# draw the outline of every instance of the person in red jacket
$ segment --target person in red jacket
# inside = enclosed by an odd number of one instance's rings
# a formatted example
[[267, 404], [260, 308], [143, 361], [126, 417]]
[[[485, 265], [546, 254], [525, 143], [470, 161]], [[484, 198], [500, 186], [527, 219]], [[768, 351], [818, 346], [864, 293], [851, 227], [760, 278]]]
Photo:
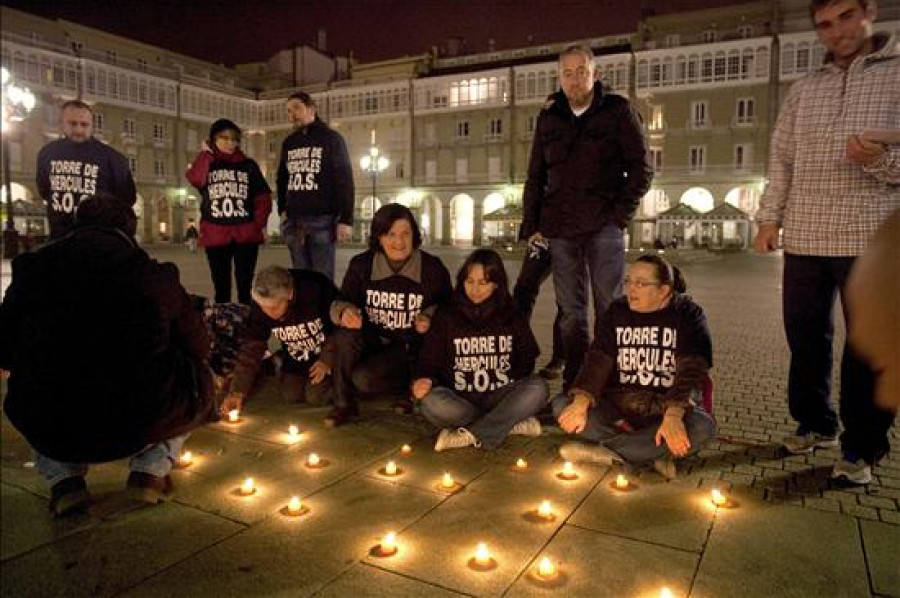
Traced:
[[241, 129], [229, 119], [219, 119], [211, 125], [209, 140], [203, 142], [202, 149], [189, 168], [186, 176], [189, 183], [198, 189], [201, 195], [200, 243], [205, 249], [215, 290], [215, 302], [222, 303], [231, 301], [232, 261], [239, 302], [249, 305], [251, 301], [251, 288], [260, 244], [264, 243], [264, 231], [272, 203], [271, 191], [256, 162], [244, 154], [240, 149]]

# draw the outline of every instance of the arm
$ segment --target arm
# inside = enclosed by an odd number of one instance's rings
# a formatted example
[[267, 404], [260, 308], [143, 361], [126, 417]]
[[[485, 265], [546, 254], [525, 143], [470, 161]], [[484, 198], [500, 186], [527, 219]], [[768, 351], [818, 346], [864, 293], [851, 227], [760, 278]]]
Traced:
[[335, 201], [339, 209], [339, 223], [349, 226], [353, 225], [354, 191], [354, 185], [352, 169], [345, 141], [338, 133], [334, 131], [335, 141], [333, 150], [332, 173], [332, 182], [334, 186]]
[[422, 346], [419, 352], [413, 377], [413, 398], [420, 400], [424, 398], [434, 385], [436, 381], [440, 380], [449, 368], [447, 361], [448, 357], [452, 358], [447, 349], [446, 328], [445, 319], [442, 315], [442, 311], [438, 311], [435, 316], [433, 324], [424, 338]]
[[768, 183], [760, 201], [760, 205], [756, 220], [760, 227], [760, 236], [765, 229], [767, 238], [763, 239], [758, 235], [756, 251], [769, 250], [762, 246], [762, 241], [775, 241], [771, 237], [773, 230], [776, 237], [781, 224], [792, 180], [795, 147], [794, 128], [801, 93], [800, 88], [802, 82], [794, 85], [791, 89], [779, 114], [772, 137], [768, 168]]
[[617, 196], [614, 206], [615, 220], [622, 227], [627, 226], [639, 205], [640, 201], [647, 192], [653, 177], [653, 170], [650, 163], [648, 151], [640, 117], [636, 110], [626, 102], [623, 106], [622, 115], [617, 119], [620, 153], [624, 168], [627, 174], [624, 193]]
[[363, 278], [364, 265], [360, 255], [351, 260], [344, 277], [338, 297], [331, 305], [330, 312], [332, 322], [336, 325], [342, 325], [342, 317], [345, 311], [354, 310], [361, 314], [364, 304], [365, 282]]
[[30, 254], [26, 254], [13, 261], [13, 274], [11, 283], [7, 289], [0, 307], [0, 369], [9, 371], [12, 366], [14, 354], [19, 342], [21, 331], [21, 326], [24, 321], [23, 307], [28, 304], [25, 297], [22, 283], [24, 275], [22, 269], [25, 265], [25, 259]]
[[214, 159], [212, 154], [202, 150], [195, 158], [189, 167], [186, 173], [186, 179], [192, 186], [199, 190], [203, 190], [207, 186], [209, 169]]
[[546, 113], [542, 112], [538, 119], [533, 139], [527, 172], [527, 178], [523, 192], [523, 219], [520, 229], [520, 236], [524, 239], [528, 239], [534, 234], [539, 232], [541, 209], [543, 203], [547, 180], [547, 165], [544, 158], [542, 139], [542, 133], [545, 125]]
[[685, 314], [685, 322], [678, 328], [678, 344], [675, 357], [675, 378], [672, 386], [667, 390], [663, 399], [663, 407], [666, 412], [673, 408], [685, 412], [689, 411], [691, 394], [700, 387], [707, 376], [712, 363], [712, 345], [705, 315], [698, 305], [692, 304], [689, 311]]
[[37, 162], [36, 185], [38, 190], [38, 194], [45, 203], [49, 203], [51, 199], [51, 189], [49, 181], [49, 159], [47, 158], [45, 150], [41, 150], [38, 155]]
[[[890, 185], [900, 185], [900, 149], [897, 145], [887, 146], [877, 143], [860, 140], [855, 142], [860, 145], [861, 153], [866, 152], [874, 155], [873, 159], [865, 160], [863, 164], [863, 171], [882, 183]], [[849, 143], [853, 143], [853, 137]]]
[[272, 205], [271, 190], [255, 161], [252, 161], [251, 180], [251, 193], [253, 198], [254, 222], [257, 228], [261, 231], [265, 231]]
[[271, 327], [267, 324], [267, 319], [255, 303], [251, 309], [246, 331], [236, 357], [233, 381], [231, 387], [231, 392], [240, 394], [241, 401], [251, 389], [254, 381], [259, 371], [271, 331]]
[[277, 172], [276, 181], [277, 207], [278, 213], [283, 216], [286, 212], [287, 206], [287, 191], [289, 174], [287, 168], [287, 152], [286, 145], [290, 136], [283, 142]]
[[127, 161], [122, 155], [117, 156], [121, 169], [117, 169], [116, 182], [116, 194], [118, 198], [125, 200], [127, 204], [133, 206], [137, 200], [137, 193], [131, 170]]
[[526, 319], [521, 315], [516, 313], [516, 321], [514, 343], [514, 350], [510, 372], [510, 377], [515, 380], [521, 379], [531, 375], [534, 371], [536, 359], [540, 354], [540, 348]]

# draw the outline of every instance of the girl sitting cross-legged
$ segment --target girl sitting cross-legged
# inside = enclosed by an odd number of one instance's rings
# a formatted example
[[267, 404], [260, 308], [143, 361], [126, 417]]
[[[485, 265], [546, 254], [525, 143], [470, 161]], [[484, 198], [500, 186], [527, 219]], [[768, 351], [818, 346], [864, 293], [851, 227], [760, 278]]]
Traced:
[[471, 254], [460, 269], [452, 300], [437, 310], [419, 356], [418, 376], [413, 385], [413, 397], [421, 402], [421, 413], [433, 424], [442, 429], [435, 445], [435, 451], [471, 446], [497, 448], [509, 434], [540, 435], [542, 427], [534, 416], [548, 401], [549, 393], [546, 381], [532, 374], [539, 349], [527, 320], [516, 309], [508, 290], [507, 276], [500, 256], [494, 250], [478, 249]]

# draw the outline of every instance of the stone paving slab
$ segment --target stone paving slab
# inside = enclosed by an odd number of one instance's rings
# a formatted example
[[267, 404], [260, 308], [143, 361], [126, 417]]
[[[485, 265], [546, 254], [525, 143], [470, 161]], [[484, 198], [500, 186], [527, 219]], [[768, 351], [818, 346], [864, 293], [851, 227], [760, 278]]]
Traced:
[[860, 528], [874, 591], [879, 594], [890, 596], [900, 597], [900, 526], [890, 525], [868, 521], [860, 521]]
[[306, 517], [290, 518], [274, 512], [264, 521], [182, 562], [131, 591], [126, 596], [158, 596], [162, 595], [201, 596], [223, 593], [248, 596], [307, 595], [319, 589], [364, 557], [387, 529], [401, 529], [433, 508], [444, 498], [440, 495], [358, 476], [331, 487], [307, 501], [311, 511]]
[[324, 598], [344, 598], [349, 596], [358, 597], [364, 596], [375, 598], [452, 598], [466, 595], [425, 583], [415, 579], [399, 575], [365, 564], [357, 564], [313, 596]]
[[719, 511], [700, 565], [692, 594], [697, 597], [746, 595], [751, 596], [866, 596], [870, 594], [866, 566], [856, 520], [835, 514], [756, 502], [745, 498], [739, 508]]
[[129, 513], [127, 517], [107, 521], [74, 534], [66, 535], [52, 544], [34, 550], [16, 559], [4, 561], [0, 567], [4, 596], [111, 596], [184, 559], [194, 553], [243, 529], [240, 525], [177, 504], [168, 504]]

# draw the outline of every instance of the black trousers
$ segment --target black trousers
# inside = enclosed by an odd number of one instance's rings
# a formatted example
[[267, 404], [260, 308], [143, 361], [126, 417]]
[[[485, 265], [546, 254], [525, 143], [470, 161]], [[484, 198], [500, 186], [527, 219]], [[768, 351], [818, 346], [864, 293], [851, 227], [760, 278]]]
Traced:
[[[526, 318], [530, 322], [534, 306], [541, 287], [551, 274], [551, 258], [548, 250], [539, 255], [534, 255], [531, 250], [526, 250], [521, 269], [513, 290], [513, 298], [519, 310]], [[553, 340], [551, 361], [560, 361], [564, 359], [563, 341], [560, 324], [561, 318], [561, 312], [557, 304], [557, 310], [553, 325]]]
[[409, 349], [402, 343], [398, 342], [382, 346], [378, 339], [360, 331], [339, 328], [334, 332], [337, 351], [337, 362], [332, 372], [335, 390], [334, 403], [337, 407], [346, 408], [355, 406], [359, 397], [367, 395], [408, 395], [413, 367], [413, 354], [417, 353], [416, 348]]
[[234, 265], [234, 277], [236, 281], [238, 298], [239, 302], [247, 305], [251, 304], [251, 293], [252, 283], [258, 256], [259, 244], [238, 244], [233, 242], [228, 245], [206, 248], [206, 254], [215, 291], [215, 303], [226, 303], [231, 301], [232, 261]]

